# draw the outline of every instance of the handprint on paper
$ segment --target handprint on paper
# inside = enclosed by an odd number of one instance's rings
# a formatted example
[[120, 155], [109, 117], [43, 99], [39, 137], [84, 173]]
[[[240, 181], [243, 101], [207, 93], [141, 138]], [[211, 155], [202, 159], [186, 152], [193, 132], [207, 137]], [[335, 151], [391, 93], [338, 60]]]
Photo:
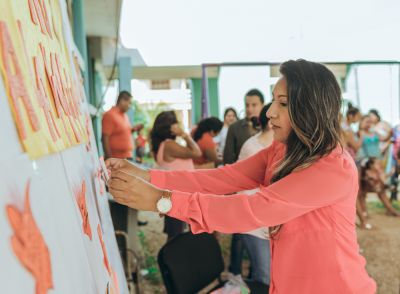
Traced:
[[102, 171], [101, 167], [98, 167], [97, 172], [95, 172], [95, 176], [99, 186], [99, 189], [100, 195], [104, 195], [105, 193], [105, 183], [102, 177]]
[[48, 290], [53, 288], [53, 284], [51, 268], [51, 263], [49, 251], [44, 239], [38, 227], [32, 214], [30, 203], [30, 196], [29, 194], [30, 182], [28, 182], [25, 191], [25, 200], [24, 211], [20, 211], [12, 205], [6, 205], [6, 211], [10, 224], [14, 231], [14, 234], [11, 239], [11, 244], [14, 252], [22, 264], [34, 277], [36, 285], [36, 294], [45, 294]]
[[91, 125], [90, 127], [91, 122], [89, 114], [86, 114], [85, 119], [85, 126], [87, 138], [86, 149], [88, 152], [91, 151], [92, 148], [91, 143]]
[[78, 205], [82, 219], [82, 223], [83, 231], [89, 238], [91, 241], [92, 239], [92, 233], [90, 225], [87, 207], [86, 200], [86, 186], [85, 179], [84, 181], [83, 179], [81, 188], [76, 191], [76, 197]]
[[118, 276], [117, 275], [115, 271], [111, 269], [112, 273], [112, 280], [114, 284], [114, 291], [115, 289], [114, 293], [116, 294], [119, 294], [120, 293], [119, 288]]
[[101, 227], [100, 229], [100, 224], [98, 224], [97, 229], [98, 234], [102, 249], [104, 258], [103, 259], [104, 264], [109, 274], [111, 275], [111, 271], [110, 264], [109, 264], [106, 250], [104, 242], [102, 236]]

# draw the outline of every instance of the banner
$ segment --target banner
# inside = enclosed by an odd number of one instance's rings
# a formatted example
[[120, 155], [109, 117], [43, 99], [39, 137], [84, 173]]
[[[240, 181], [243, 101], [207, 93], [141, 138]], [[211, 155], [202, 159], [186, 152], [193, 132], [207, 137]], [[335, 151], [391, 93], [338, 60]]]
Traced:
[[77, 57], [68, 18], [65, 1], [33, 0], [0, 1], [0, 220], [0, 266], [3, 273], [0, 277], [1, 293], [129, 293], [124, 271], [115, 236], [104, 183], [100, 176], [100, 163]]
[[23, 148], [32, 160], [47, 154], [63, 150], [69, 147], [86, 142], [85, 118], [82, 112], [82, 104], [85, 100], [82, 78], [77, 60], [78, 56], [74, 45], [70, 39], [70, 28], [66, 27], [59, 1], [39, 0], [0, 1], [0, 70], [6, 89], [6, 93]]

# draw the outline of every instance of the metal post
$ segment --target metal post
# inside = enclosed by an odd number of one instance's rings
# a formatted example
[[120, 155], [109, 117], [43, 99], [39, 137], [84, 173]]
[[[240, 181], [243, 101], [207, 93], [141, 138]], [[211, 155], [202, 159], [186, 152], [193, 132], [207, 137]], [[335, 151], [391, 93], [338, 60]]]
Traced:
[[201, 107], [201, 112], [202, 110], [201, 117], [204, 118], [205, 118], [209, 116], [209, 102], [208, 83], [207, 68], [205, 64], [202, 64], [202, 88]]
[[84, 0], [72, 0], [73, 20], [73, 29], [74, 41], [84, 61], [85, 65], [83, 72], [85, 91], [86, 95], [90, 100], [89, 91], [88, 67], [88, 61], [87, 46], [85, 29], [84, 20]]
[[[122, 56], [124, 57], [119, 57], [118, 62], [118, 73], [119, 87], [119, 91], [127, 91], [131, 93], [132, 93], [131, 84], [132, 74], [132, 70], [131, 57], [129, 56]], [[127, 113], [131, 123], [133, 124], [134, 122], [134, 110], [132, 107]]]

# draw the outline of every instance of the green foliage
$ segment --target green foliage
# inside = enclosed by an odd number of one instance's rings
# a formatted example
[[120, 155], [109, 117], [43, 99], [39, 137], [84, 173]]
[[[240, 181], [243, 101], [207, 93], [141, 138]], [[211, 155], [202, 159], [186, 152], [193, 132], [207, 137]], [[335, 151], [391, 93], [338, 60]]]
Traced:
[[138, 233], [138, 236], [145, 255], [145, 268], [148, 272], [148, 273], [145, 277], [146, 279], [150, 281], [150, 283], [154, 285], [158, 285], [162, 284], [161, 274], [160, 274], [156, 257], [150, 254], [147, 248], [149, 248], [148, 245], [147, 241], [145, 237], [145, 235], [141, 229]]
[[164, 103], [151, 104], [147, 105], [139, 105], [138, 101], [133, 101], [133, 103], [132, 107], [134, 110], [134, 124], [137, 124], [142, 123], [145, 127], [144, 132], [145, 130], [145, 135], [147, 135], [151, 128], [157, 115], [161, 112], [168, 109], [168, 104]]
[[[367, 203], [368, 209], [368, 210], [376, 212], [385, 212], [386, 210], [384, 206], [381, 201], [373, 201]], [[392, 204], [394, 208], [400, 211], [400, 201], [396, 200], [398, 201], [393, 201]]]

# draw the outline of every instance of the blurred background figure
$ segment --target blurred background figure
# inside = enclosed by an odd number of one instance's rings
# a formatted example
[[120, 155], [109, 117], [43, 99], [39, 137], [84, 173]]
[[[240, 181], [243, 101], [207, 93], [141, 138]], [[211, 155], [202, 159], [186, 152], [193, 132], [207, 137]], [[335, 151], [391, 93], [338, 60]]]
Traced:
[[380, 138], [378, 134], [373, 127], [373, 123], [371, 117], [368, 115], [364, 115], [361, 119], [359, 125], [359, 130], [358, 134], [360, 138], [361, 147], [358, 151], [357, 156], [357, 160], [360, 161], [365, 158], [373, 157], [379, 160], [382, 156], [380, 148]]
[[223, 129], [222, 127], [221, 131], [218, 136], [214, 137], [214, 141], [218, 146], [217, 148], [218, 152], [218, 156], [222, 158], [225, 146], [227, 134], [229, 126], [236, 122], [238, 119], [237, 113], [235, 109], [231, 107], [225, 109], [224, 114]]
[[[174, 111], [164, 111], [157, 115], [157, 116], [150, 134], [151, 140], [151, 147], [156, 163], [160, 169], [171, 170], [189, 170], [194, 169], [193, 159], [199, 158], [203, 155], [198, 146], [191, 137], [180, 128], [176, 115]], [[185, 228], [185, 223], [179, 220], [165, 216], [164, 223], [164, 233], [167, 234], [167, 241], [183, 232]], [[178, 137], [182, 138], [186, 142], [186, 146], [182, 146], [174, 140]]]
[[193, 131], [192, 134], [194, 140], [198, 145], [202, 153], [200, 158], [196, 158], [194, 161], [196, 168], [213, 168], [222, 162], [222, 158], [218, 157], [217, 150], [217, 145], [214, 141], [213, 138], [217, 136], [220, 132], [223, 126], [222, 121], [215, 117], [210, 117], [201, 120]]
[[[229, 126], [223, 156], [223, 164], [231, 164], [237, 161], [241, 148], [245, 141], [258, 132], [258, 128], [254, 123], [254, 118], [258, 118], [260, 112], [264, 104], [264, 95], [257, 89], [251, 89], [246, 93], [244, 101], [245, 103], [245, 111], [246, 115], [245, 118], [241, 119]], [[231, 244], [231, 251], [229, 271], [234, 274], [240, 274], [243, 255], [243, 245], [239, 234], [233, 234]]]
[[132, 160], [134, 147], [132, 133], [143, 128], [142, 124], [131, 126], [128, 116], [126, 113], [130, 108], [132, 104], [132, 95], [126, 91], [121, 91], [118, 96], [116, 105], [103, 114], [102, 125], [102, 142], [104, 153], [104, 158], [106, 159], [111, 157], [128, 159]]
[[242, 146], [246, 140], [257, 133], [258, 129], [254, 127], [254, 126], [251, 120], [252, 117], [258, 118], [258, 116], [264, 104], [264, 96], [260, 91], [256, 89], [252, 89], [246, 93], [245, 98], [245, 107], [246, 117], [230, 125], [228, 130], [223, 156], [223, 164], [230, 164], [236, 162], [237, 160]]
[[373, 192], [377, 194], [380, 200], [384, 206], [386, 210], [386, 214], [390, 216], [400, 216], [400, 212], [395, 209], [391, 204], [386, 194], [386, 190], [387, 186], [385, 185], [386, 179], [379, 162], [376, 158], [373, 157], [364, 159], [361, 163], [360, 182], [360, 188], [359, 197], [361, 208], [365, 217], [368, 217], [368, 214], [366, 202], [366, 194], [369, 192]]
[[[242, 240], [244, 247], [248, 254], [250, 259], [250, 273], [249, 278], [254, 281], [261, 282], [268, 285], [270, 284], [270, 244], [268, 238], [268, 227], [257, 229], [246, 234], [238, 234]], [[240, 152], [238, 160], [243, 160], [257, 153], [263, 149], [269, 147], [273, 141], [273, 131], [266, 114], [272, 103], [269, 103], [263, 107], [259, 115], [258, 120], [261, 128], [260, 132], [248, 139], [243, 145]], [[260, 190], [258, 189], [248, 191], [244, 191], [244, 193], [251, 195]]]
[[344, 144], [346, 149], [355, 160], [358, 151], [362, 145], [363, 138], [357, 137], [358, 129], [358, 124], [361, 118], [361, 114], [358, 108], [354, 107], [351, 103], [348, 103], [348, 107], [346, 113], [346, 117], [342, 120], [341, 127], [342, 128]]
[[380, 142], [379, 146], [381, 154], [381, 158], [380, 158], [382, 166], [388, 175], [391, 171], [392, 164], [390, 154], [391, 156], [393, 146], [392, 143], [392, 129], [391, 125], [387, 122], [382, 120], [379, 112], [375, 109], [370, 109], [368, 113], [371, 120], [373, 130], [378, 134]]
[[[111, 158], [111, 157], [124, 159], [133, 160], [134, 141], [133, 140], [132, 133], [142, 129], [144, 124], [139, 124], [132, 127], [127, 114], [125, 113], [132, 107], [132, 95], [126, 91], [121, 91], [117, 98], [116, 105], [103, 114], [102, 123], [102, 143], [104, 154], [104, 159]], [[146, 221], [137, 220], [138, 215], [137, 211], [131, 209], [129, 213], [127, 208], [113, 201], [110, 201], [110, 208], [115, 230], [125, 230], [127, 226], [127, 214], [131, 213], [133, 219], [139, 226], [146, 225]]]
[[391, 183], [391, 194], [390, 201], [392, 202], [396, 200], [397, 200], [399, 176], [400, 172], [400, 123], [393, 128], [392, 133], [392, 142], [393, 146], [391, 154], [392, 164], [392, 171], [390, 183]]
[[146, 147], [147, 141], [143, 134], [142, 133], [142, 129], [138, 129], [137, 134], [137, 136], [135, 140], [136, 149], [135, 150], [135, 154], [136, 162], [141, 163], [143, 163], [143, 158], [145, 155], [146, 151]]

